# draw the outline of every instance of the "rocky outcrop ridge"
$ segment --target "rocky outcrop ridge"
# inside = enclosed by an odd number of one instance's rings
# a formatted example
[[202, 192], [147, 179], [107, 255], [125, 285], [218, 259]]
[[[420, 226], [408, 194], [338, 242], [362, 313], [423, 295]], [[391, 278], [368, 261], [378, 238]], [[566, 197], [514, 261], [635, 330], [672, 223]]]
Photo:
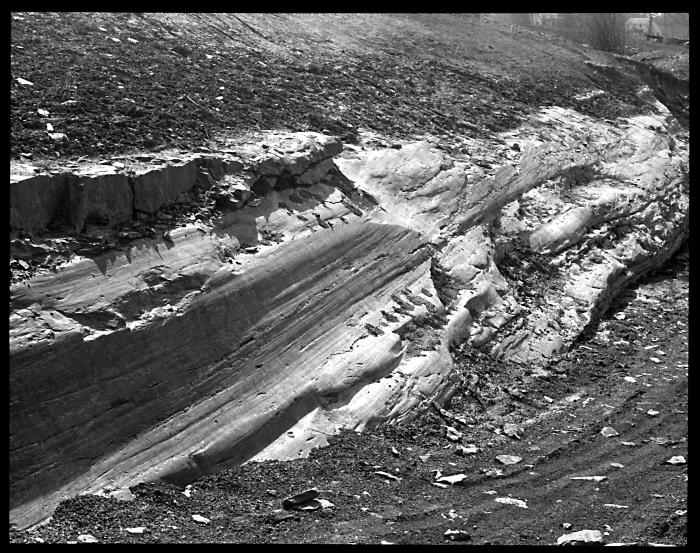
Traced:
[[[347, 147], [324, 135], [271, 135], [265, 147], [193, 154], [161, 168], [134, 166], [104, 176], [85, 173], [13, 179], [12, 226], [36, 230], [50, 226], [65, 212], [74, 230], [96, 215], [107, 224], [152, 213], [194, 189], [220, 210], [215, 218], [201, 218], [90, 258], [76, 257], [52, 274], [40, 275], [11, 288], [11, 519], [24, 527], [47, 517], [61, 498], [162, 478], [182, 484], [222, 467], [250, 460], [304, 455], [342, 427], [360, 429], [381, 420], [404, 420], [453, 394], [451, 344], [467, 342], [540, 370], [572, 341], [622, 286], [668, 258], [686, 235], [688, 218], [687, 135], [670, 136], [665, 113], [610, 122], [596, 121], [569, 110], [549, 108], [518, 131], [497, 137], [491, 146], [505, 162], [495, 170], [452, 159], [426, 141], [375, 151]], [[123, 189], [124, 198], [108, 207], [111, 187]], [[533, 286], [522, 285], [534, 273]]]

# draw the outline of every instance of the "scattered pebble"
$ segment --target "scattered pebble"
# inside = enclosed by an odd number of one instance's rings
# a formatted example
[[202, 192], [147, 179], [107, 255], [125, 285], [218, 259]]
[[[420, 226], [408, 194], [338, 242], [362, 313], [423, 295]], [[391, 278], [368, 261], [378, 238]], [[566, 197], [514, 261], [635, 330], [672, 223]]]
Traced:
[[613, 504], [604, 504], [604, 507], [614, 508], [621, 509], [626, 509], [629, 507], [625, 505]]
[[209, 519], [198, 514], [192, 514], [192, 519], [196, 522], [207, 525], [211, 523], [210, 519]]
[[521, 439], [518, 433], [519, 429], [518, 425], [511, 423], [507, 423], [503, 425], [503, 433], [507, 436], [512, 437], [516, 439]]
[[682, 456], [674, 456], [665, 462], [668, 464], [677, 465], [686, 464], [686, 459]]
[[445, 532], [444, 537], [453, 541], [465, 541], [471, 538], [470, 534], [462, 530], [451, 530], [449, 529]]
[[78, 542], [85, 543], [98, 543], [98, 542], [97, 538], [90, 534], [82, 534], [77, 537]]
[[443, 476], [436, 480], [439, 483], [441, 483], [453, 485], [457, 483], [461, 482], [467, 478], [466, 474], [462, 473], [448, 476]]
[[458, 441], [462, 438], [463, 434], [463, 433], [450, 426], [446, 426], [446, 435], [449, 440], [454, 441]]
[[570, 480], [583, 480], [600, 482], [607, 479], [607, 477], [605, 476], [583, 476], [579, 477], [570, 477]]
[[385, 471], [375, 471], [374, 474], [381, 476], [385, 478], [397, 481], [398, 481], [402, 479]]
[[[317, 488], [312, 488], [289, 497], [284, 500], [282, 504], [284, 509], [289, 509], [298, 506], [302, 505], [307, 502], [318, 497], [321, 494]], [[396, 478], [391, 475], [393, 478]]]
[[496, 502], [504, 504], [513, 505], [523, 508], [528, 508], [526, 501], [518, 499], [506, 497], [494, 498]]
[[581, 543], [586, 543], [599, 544], [603, 543], [603, 537], [600, 531], [596, 530], [582, 530], [580, 531], [560, 536], [557, 540], [557, 545], [575, 545]]
[[522, 461], [522, 458], [517, 456], [511, 455], [499, 455], [495, 457], [498, 461], [505, 465], [509, 465], [516, 464]]
[[650, 410], [647, 411], [647, 415], [652, 416], [652, 417], [656, 416], [660, 414], [660, 412], [655, 410], [650, 409]]
[[125, 531], [131, 534], [143, 534], [145, 530], [145, 527], [132, 527], [130, 528], [126, 528]]
[[605, 426], [607, 427], [603, 427], [599, 434], [603, 435], [605, 437], [610, 437], [619, 436], [619, 434], [613, 427]]

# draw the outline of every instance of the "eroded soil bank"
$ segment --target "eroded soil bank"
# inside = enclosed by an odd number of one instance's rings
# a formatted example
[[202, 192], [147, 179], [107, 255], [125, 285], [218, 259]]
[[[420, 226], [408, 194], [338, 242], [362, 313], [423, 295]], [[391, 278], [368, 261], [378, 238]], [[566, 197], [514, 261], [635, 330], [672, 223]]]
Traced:
[[[491, 20], [443, 15], [261, 14], [70, 14], [13, 14], [11, 112], [10, 519], [23, 528], [54, 517], [33, 532], [9, 531], [12, 541], [278, 541], [443, 543], [447, 529], [467, 543], [554, 543], [560, 533], [597, 529], [605, 541], [684, 543], [686, 466], [661, 464], [686, 449], [687, 250], [671, 265], [676, 272], [615, 299], [631, 282], [664, 265], [688, 234], [688, 83], [631, 58], [615, 57]], [[285, 511], [281, 500], [314, 485], [325, 501], [315, 510]], [[504, 453], [522, 458], [510, 466], [494, 459]], [[435, 473], [458, 476], [455, 486], [443, 484]], [[239, 464], [310, 455], [304, 460]], [[605, 425], [616, 428], [613, 438], [598, 434]]]
[[[186, 489], [161, 483], [134, 487], [132, 502], [96, 496], [82, 496], [62, 503], [49, 523], [28, 533], [10, 529], [10, 542], [68, 543], [90, 533], [101, 543], [377, 543], [554, 544], [560, 535], [586, 529], [601, 531], [605, 543], [687, 544], [687, 466], [664, 463], [675, 455], [688, 459], [687, 379], [688, 373], [688, 250], [686, 245], [668, 264], [629, 288], [559, 361], [540, 374], [493, 360], [473, 347], [453, 352], [456, 359], [463, 359], [462, 385], [443, 414], [434, 411], [409, 424], [381, 425], [362, 433], [344, 432], [303, 460], [251, 463], [201, 479]], [[335, 506], [313, 511], [284, 510], [281, 500], [312, 487]], [[443, 475], [466, 474], [466, 480], [445, 489], [433, 486], [437, 470]], [[519, 463], [504, 466], [494, 457], [506, 454], [523, 458]], [[447, 530], [462, 530], [464, 542], [453, 542], [444, 535]], [[496, 502], [497, 498], [520, 499], [528, 508]], [[447, 437], [447, 425], [463, 434], [456, 442]], [[619, 436], [603, 437], [602, 427], [613, 427]], [[601, 482], [570, 479], [583, 476], [602, 476]], [[207, 525], [192, 520], [195, 513], [211, 520]], [[477, 452], [458, 456], [460, 445]], [[397, 476], [400, 481], [377, 474], [378, 470]], [[144, 527], [139, 535], [125, 530]]]

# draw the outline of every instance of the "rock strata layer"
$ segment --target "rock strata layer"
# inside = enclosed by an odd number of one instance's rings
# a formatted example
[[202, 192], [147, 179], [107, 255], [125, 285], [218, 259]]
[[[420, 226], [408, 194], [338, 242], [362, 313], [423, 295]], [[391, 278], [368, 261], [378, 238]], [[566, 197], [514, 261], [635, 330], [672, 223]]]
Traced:
[[[336, 139], [318, 134], [271, 134], [264, 146], [135, 161], [100, 168], [93, 165], [51, 175], [25, 166], [11, 166], [11, 227], [26, 231], [62, 228], [78, 232], [95, 219], [108, 226], [154, 214], [196, 189], [218, 205], [220, 216], [209, 220], [195, 218], [160, 235], [140, 239], [90, 257], [75, 256], [51, 274], [39, 274], [11, 288], [10, 341], [10, 520], [23, 528], [45, 519], [62, 499], [81, 493], [96, 493], [158, 479], [184, 484], [212, 471], [251, 460], [303, 456], [341, 428], [360, 429], [380, 421], [409, 419], [436, 401], [443, 404], [453, 392], [451, 345], [468, 343], [539, 370], [566, 348], [626, 284], [669, 258], [688, 233], [688, 135], [671, 135], [667, 110], [614, 122], [592, 120], [572, 110], [548, 108], [517, 131], [495, 137], [492, 148], [502, 154], [503, 164], [487, 173], [475, 163], [450, 159], [433, 144], [421, 142], [380, 150], [343, 147]], [[537, 274], [538, 286], [525, 287], [521, 276]]]

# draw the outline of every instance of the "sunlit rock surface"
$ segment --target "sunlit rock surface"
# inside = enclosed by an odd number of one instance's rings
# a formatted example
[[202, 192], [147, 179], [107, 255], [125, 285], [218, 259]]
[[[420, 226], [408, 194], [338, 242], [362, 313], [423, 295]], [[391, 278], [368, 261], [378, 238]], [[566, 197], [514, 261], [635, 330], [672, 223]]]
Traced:
[[[382, 420], [408, 420], [435, 401], [442, 403], [453, 393], [451, 344], [465, 342], [539, 370], [568, 346], [624, 285], [668, 259], [686, 235], [688, 224], [688, 135], [669, 135], [667, 113], [614, 121], [595, 121], [570, 110], [550, 107], [521, 129], [494, 138], [492, 148], [502, 154], [503, 164], [486, 172], [468, 160], [450, 159], [433, 144], [422, 142], [381, 150], [345, 148], [333, 138], [312, 133], [272, 134], [264, 153], [254, 149], [209, 153], [124, 167], [109, 177], [86, 169], [71, 174], [31, 175], [18, 169], [12, 179], [11, 225], [37, 231], [60, 219], [79, 231], [91, 215], [117, 221], [154, 211], [191, 187], [223, 187], [218, 200], [227, 208], [215, 225], [193, 222], [162, 236], [134, 240], [128, 248], [88, 258], [78, 256], [55, 272], [11, 287], [10, 340], [10, 462], [11, 520], [22, 528], [43, 520], [66, 497], [160, 479], [184, 484], [206, 473], [250, 460], [303, 456], [341, 428], [361, 429]], [[524, 304], [515, 283], [498, 268], [514, 252], [526, 252], [547, 265], [540, 296]], [[110, 208], [111, 189], [124, 191]], [[39, 185], [52, 193], [37, 195]]]

